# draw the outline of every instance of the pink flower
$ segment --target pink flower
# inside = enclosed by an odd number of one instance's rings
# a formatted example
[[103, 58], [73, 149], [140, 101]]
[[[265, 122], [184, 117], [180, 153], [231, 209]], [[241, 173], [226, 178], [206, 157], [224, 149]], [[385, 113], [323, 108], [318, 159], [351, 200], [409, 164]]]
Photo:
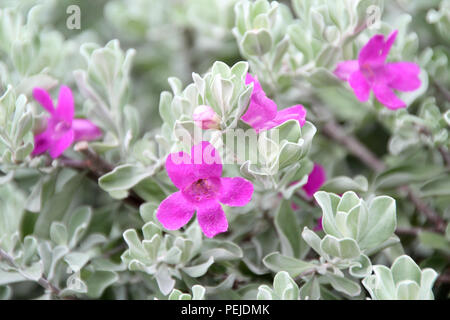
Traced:
[[258, 80], [247, 73], [246, 80], [246, 84], [254, 83], [253, 91], [250, 100], [249, 106], [245, 114], [240, 118], [251, 126], [258, 132], [270, 129], [284, 123], [285, 121], [293, 119], [299, 122], [300, 126], [304, 126], [306, 115], [306, 111], [302, 105], [296, 105], [277, 112], [277, 106], [275, 102], [266, 96]]
[[201, 105], [197, 107], [196, 107], [193, 113], [193, 119], [195, 124], [199, 127], [206, 130], [207, 129], [217, 129], [219, 128], [220, 120], [219, 116], [216, 113], [210, 106], [205, 105]]
[[310, 174], [309, 174], [307, 183], [302, 187], [307, 196], [307, 197], [312, 198], [315, 192], [319, 190], [326, 180], [326, 173], [323, 167], [317, 163], [314, 163], [314, 165], [313, 169]]
[[176, 230], [188, 223], [196, 210], [200, 227], [205, 235], [210, 238], [219, 233], [227, 231], [228, 223], [220, 202], [229, 206], [245, 206], [251, 199], [253, 192], [253, 185], [248, 181], [240, 177], [222, 177], [222, 165], [220, 157], [216, 149], [206, 140], [192, 147], [190, 155], [183, 152], [173, 153], [169, 155], [166, 161], [166, 170], [170, 179], [179, 190], [162, 201], [155, 216], [167, 230]]
[[323, 218], [321, 218], [323, 217], [319, 218], [317, 224], [313, 229], [315, 231], [322, 231], [323, 229], [323, 221], [322, 223]]
[[417, 64], [410, 62], [398, 62], [386, 63], [386, 58], [397, 35], [398, 31], [394, 31], [385, 42], [383, 34], [374, 35], [369, 41], [361, 50], [357, 60], [350, 60], [339, 63], [334, 73], [338, 77], [342, 80], [348, 81], [356, 96], [362, 102], [369, 100], [370, 90], [373, 90], [374, 94], [378, 101], [388, 108], [393, 110], [406, 107], [406, 104], [395, 95], [393, 90], [408, 91], [412, 91], [420, 88], [421, 82], [418, 76], [420, 72], [420, 68]]
[[51, 114], [47, 121], [47, 126], [45, 131], [34, 136], [35, 146], [32, 155], [37, 155], [49, 151], [50, 156], [55, 159], [61, 155], [74, 141], [85, 140], [94, 140], [101, 136], [101, 130], [87, 119], [74, 119], [74, 102], [71, 90], [66, 86], [61, 86], [58, 98], [58, 104], [56, 109], [48, 92], [40, 88], [34, 88], [33, 93], [33, 97]]

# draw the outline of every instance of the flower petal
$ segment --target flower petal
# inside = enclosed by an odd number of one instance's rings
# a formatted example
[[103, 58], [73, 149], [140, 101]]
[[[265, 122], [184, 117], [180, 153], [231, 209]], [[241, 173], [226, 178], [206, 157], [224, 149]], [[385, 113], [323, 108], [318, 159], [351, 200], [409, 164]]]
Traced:
[[32, 92], [34, 99], [38, 101], [44, 109], [46, 109], [51, 115], [54, 111], [54, 108], [52, 100], [50, 96], [47, 91], [41, 88], [37, 87], [35, 87]]
[[249, 73], [247, 73], [245, 81], [246, 86], [247, 85], [251, 83], [255, 84], [254, 85], [253, 89], [253, 93], [255, 93], [263, 91], [263, 90], [256, 76], [254, 77]]
[[279, 125], [289, 120], [293, 119], [298, 121], [301, 127], [303, 126], [306, 120], [306, 109], [301, 105], [296, 105], [279, 111], [274, 119], [265, 124], [264, 129], [270, 129]]
[[275, 102], [267, 97], [263, 90], [252, 94], [249, 106], [246, 113], [240, 118], [256, 130], [262, 129], [267, 122], [272, 120], [276, 117], [277, 111], [277, 106]]
[[222, 164], [220, 156], [218, 151], [207, 141], [202, 141], [200, 144], [194, 145], [191, 149], [191, 162], [193, 163], [194, 167], [193, 171], [198, 179], [202, 179], [214, 177], [219, 178], [222, 174]]
[[50, 148], [51, 140], [50, 136], [51, 132], [47, 129], [47, 130], [43, 132], [40, 134], [34, 136], [34, 148], [32, 152], [33, 157], [34, 156], [43, 153], [49, 149]]
[[386, 64], [385, 70], [386, 76], [389, 80], [388, 85], [390, 88], [402, 91], [411, 91], [415, 90], [419, 88], [421, 84], [421, 80], [419, 78], [420, 68], [417, 64], [410, 62], [398, 62], [394, 63], [390, 63]]
[[50, 145], [49, 152], [50, 156], [54, 159], [60, 156], [66, 149], [70, 147], [74, 140], [74, 130], [70, 129], [62, 135], [58, 140], [52, 140]]
[[220, 202], [225, 204], [229, 206], [245, 206], [251, 200], [254, 189], [252, 183], [245, 179], [240, 177], [235, 177], [233, 178], [229, 177], [221, 178], [221, 188], [220, 192], [219, 197]]
[[343, 61], [338, 64], [336, 69], [335, 69], [334, 73], [339, 79], [347, 81], [349, 78], [350, 74], [351, 74], [359, 69], [359, 67], [358, 60], [350, 60], [346, 61]]
[[220, 204], [214, 201], [210, 201], [197, 208], [197, 217], [200, 227], [205, 235], [209, 238], [213, 237], [219, 233], [227, 231], [228, 227], [228, 222], [225, 214]]
[[157, 210], [156, 217], [159, 221], [165, 228], [170, 230], [174, 230], [178, 229], [187, 224], [192, 217], [195, 211], [195, 207], [191, 203], [186, 200], [180, 191], [179, 191], [172, 194], [162, 201], [160, 205]]
[[165, 165], [166, 171], [169, 177], [173, 183], [179, 190], [184, 188], [196, 180], [197, 177], [194, 171], [194, 167], [191, 163], [191, 156], [184, 152], [178, 152], [176, 153], [172, 153], [167, 157]]
[[323, 167], [315, 162], [313, 169], [310, 174], [309, 174], [307, 183], [302, 187], [308, 197], [311, 198], [314, 194], [316, 192], [319, 190], [326, 180], [326, 173]]
[[349, 78], [349, 83], [353, 90], [357, 98], [362, 102], [366, 102], [369, 98], [370, 90], [370, 86], [369, 84], [362, 73], [359, 70], [352, 73]]
[[76, 141], [87, 140], [87, 141], [94, 140], [100, 137], [102, 134], [101, 130], [94, 124], [89, 120], [85, 119], [73, 119], [72, 126], [73, 131], [74, 129], [74, 140]]
[[379, 101], [388, 108], [392, 110], [396, 110], [397, 109], [406, 107], [406, 104], [394, 94], [393, 90], [387, 86], [388, 85], [383, 82], [376, 82], [373, 86], [373, 88], [374, 94], [378, 101]]
[[199, 179], [203, 179], [215, 177], [220, 178], [222, 174], [222, 166], [220, 156], [217, 150], [207, 141], [202, 141], [202, 142], [192, 147], [190, 155], [184, 152], [180, 152], [169, 154], [166, 161], [166, 170], [169, 177], [176, 187], [182, 190], [190, 184]]
[[58, 99], [58, 103], [57, 108], [55, 113], [56, 113], [58, 119], [61, 119], [70, 124], [71, 124], [74, 116], [74, 101], [72, 93], [70, 88], [66, 86], [61, 86], [59, 93]]
[[372, 37], [368, 42], [361, 50], [358, 57], [359, 63], [361, 67], [368, 64], [374, 67], [382, 65], [386, 60], [386, 58], [396, 38], [398, 31], [396, 30], [388, 36], [387, 41], [384, 41], [384, 35], [378, 34]]

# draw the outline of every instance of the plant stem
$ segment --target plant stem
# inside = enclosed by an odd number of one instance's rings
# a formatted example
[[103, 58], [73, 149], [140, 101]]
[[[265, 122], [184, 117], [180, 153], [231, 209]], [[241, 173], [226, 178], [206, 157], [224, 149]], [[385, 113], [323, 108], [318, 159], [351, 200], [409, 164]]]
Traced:
[[[48, 281], [48, 280], [43, 274], [37, 281], [37, 283], [45, 289], [49, 291], [54, 295], [59, 297], [61, 290], [57, 287]], [[20, 267], [15, 263], [14, 258], [7, 253], [2, 249], [0, 249], [0, 260], [4, 260], [12, 267], [16, 269], [20, 269]], [[69, 299], [68, 296], [67, 299]]]
[[[352, 154], [357, 157], [366, 165], [377, 173], [383, 172], [386, 168], [385, 164], [380, 160], [364, 145], [354, 136], [346, 132], [342, 127], [338, 125], [334, 119], [329, 119], [322, 128], [324, 134], [331, 139], [342, 145]], [[409, 186], [402, 186], [398, 188], [398, 190], [406, 193], [407, 197], [415, 206], [417, 210], [425, 216], [428, 220], [434, 224], [434, 229], [441, 233], [445, 231], [446, 224], [445, 220], [417, 196]], [[319, 107], [314, 108], [322, 115], [325, 112]]]
[[[59, 160], [62, 166], [74, 169], [78, 171], [87, 171], [87, 176], [97, 184], [98, 184], [98, 179], [103, 175], [113, 170], [115, 168], [112, 165], [102, 158], [93, 150], [89, 147], [87, 142], [81, 141], [74, 146], [74, 150], [79, 152], [83, 154], [86, 160], [76, 160], [68, 158], [63, 156], [59, 158]], [[136, 193], [132, 190], [129, 190], [129, 196], [121, 200], [134, 207], [138, 208], [147, 201], [143, 199]]]

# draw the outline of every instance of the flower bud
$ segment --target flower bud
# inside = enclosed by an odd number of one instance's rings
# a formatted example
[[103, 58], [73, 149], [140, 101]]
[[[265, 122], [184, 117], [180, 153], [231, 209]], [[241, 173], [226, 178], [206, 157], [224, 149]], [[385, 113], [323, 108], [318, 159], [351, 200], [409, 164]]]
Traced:
[[211, 107], [206, 105], [201, 105], [196, 108], [195, 109], [193, 113], [193, 119], [196, 125], [201, 128], [206, 130], [207, 129], [217, 129], [220, 127], [220, 123], [221, 119]]

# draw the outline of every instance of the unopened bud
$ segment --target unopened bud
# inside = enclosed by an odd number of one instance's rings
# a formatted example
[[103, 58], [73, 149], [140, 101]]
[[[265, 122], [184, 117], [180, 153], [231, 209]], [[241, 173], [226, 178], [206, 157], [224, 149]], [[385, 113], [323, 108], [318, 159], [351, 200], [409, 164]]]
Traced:
[[195, 109], [193, 113], [193, 119], [196, 125], [206, 130], [207, 129], [217, 129], [220, 127], [220, 123], [221, 119], [220, 118], [217, 114], [210, 106], [205, 105], [201, 105], [196, 108]]

